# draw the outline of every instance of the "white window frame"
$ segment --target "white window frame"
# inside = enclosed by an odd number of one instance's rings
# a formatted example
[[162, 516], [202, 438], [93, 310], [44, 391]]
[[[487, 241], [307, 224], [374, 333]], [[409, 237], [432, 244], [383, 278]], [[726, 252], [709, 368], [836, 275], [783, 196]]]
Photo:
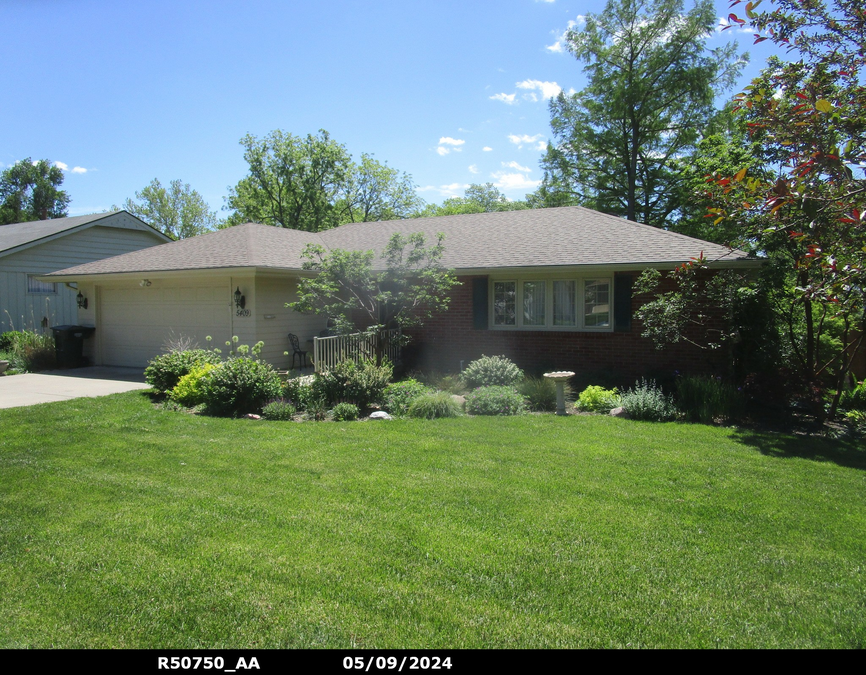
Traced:
[[[517, 277], [490, 277], [488, 283], [488, 325], [490, 330], [507, 331], [581, 332], [614, 332], [614, 313], [613, 309], [614, 290], [613, 286], [614, 276], [611, 272], [597, 274], [567, 275], [548, 276], [544, 275], [528, 275]], [[607, 282], [609, 295], [608, 326], [586, 326], [585, 303], [585, 286], [587, 281]], [[556, 281], [574, 281], [576, 286], [576, 326], [554, 326], [553, 321], [553, 308], [554, 286]], [[495, 325], [494, 291], [495, 283], [512, 282], [516, 284], [516, 325]], [[524, 325], [524, 286], [525, 282], [545, 282], [545, 321], [543, 325]]]
[[[37, 275], [27, 274], [27, 293], [37, 295], [53, 295], [57, 293], [57, 282], [43, 282], [36, 279]], [[51, 291], [46, 289], [47, 285], [51, 287]], [[35, 288], [32, 286], [38, 286]]]

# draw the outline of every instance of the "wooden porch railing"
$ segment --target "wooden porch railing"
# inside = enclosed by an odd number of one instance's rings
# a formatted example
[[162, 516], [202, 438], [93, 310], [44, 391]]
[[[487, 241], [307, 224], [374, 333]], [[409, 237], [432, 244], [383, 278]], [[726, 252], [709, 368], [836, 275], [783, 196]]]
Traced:
[[365, 359], [375, 359], [378, 344], [380, 340], [385, 340], [383, 354], [391, 363], [396, 364], [400, 357], [400, 329], [385, 330], [377, 335], [369, 336], [358, 333], [345, 336], [315, 337], [313, 341], [313, 359], [316, 372], [324, 372], [341, 362], [347, 360], [359, 361]]

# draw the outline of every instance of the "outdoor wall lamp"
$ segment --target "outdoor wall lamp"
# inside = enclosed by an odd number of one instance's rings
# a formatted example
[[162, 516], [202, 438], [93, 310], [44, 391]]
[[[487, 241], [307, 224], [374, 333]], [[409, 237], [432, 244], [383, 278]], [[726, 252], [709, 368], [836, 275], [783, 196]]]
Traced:
[[245, 305], [245, 296], [241, 294], [238, 286], [234, 294], [234, 299], [236, 308], [240, 309], [244, 309]]
[[82, 309], [87, 309], [88, 305], [88, 301], [86, 297], [79, 291], [77, 295], [77, 306]]

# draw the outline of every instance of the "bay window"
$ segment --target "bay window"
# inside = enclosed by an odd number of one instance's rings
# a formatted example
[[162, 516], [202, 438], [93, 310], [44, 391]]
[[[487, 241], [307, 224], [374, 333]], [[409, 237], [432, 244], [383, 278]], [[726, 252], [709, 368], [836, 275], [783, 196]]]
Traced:
[[607, 331], [612, 330], [612, 278], [576, 278], [509, 280], [493, 280], [490, 286], [492, 327], [541, 330], [574, 330]]

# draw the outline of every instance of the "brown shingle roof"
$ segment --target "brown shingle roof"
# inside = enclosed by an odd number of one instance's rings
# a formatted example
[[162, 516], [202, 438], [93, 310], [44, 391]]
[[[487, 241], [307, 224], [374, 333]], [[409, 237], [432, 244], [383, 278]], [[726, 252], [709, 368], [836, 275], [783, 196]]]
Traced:
[[456, 269], [494, 269], [549, 266], [655, 264], [684, 262], [703, 253], [710, 260], [738, 260], [747, 257], [744, 252], [579, 207], [527, 210], [351, 224], [320, 233], [311, 233], [250, 223], [60, 271], [56, 275], [69, 276], [99, 274], [249, 267], [285, 269], [301, 269], [301, 251], [307, 243], [317, 243], [332, 249], [375, 250], [380, 253], [394, 233], [424, 232], [431, 243], [439, 232], [445, 233], [443, 266]]

